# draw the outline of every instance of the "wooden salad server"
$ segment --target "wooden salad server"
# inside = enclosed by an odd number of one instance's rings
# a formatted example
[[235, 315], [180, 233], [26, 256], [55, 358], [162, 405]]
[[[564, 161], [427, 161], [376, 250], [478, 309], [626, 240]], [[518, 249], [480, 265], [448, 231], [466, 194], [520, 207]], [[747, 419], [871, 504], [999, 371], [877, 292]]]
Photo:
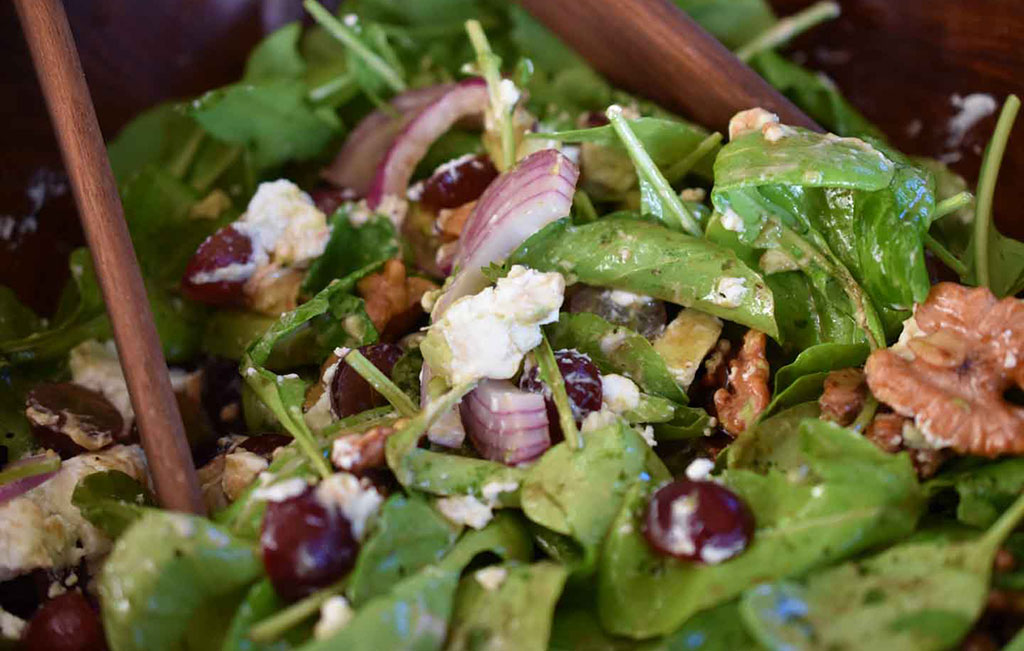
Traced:
[[67, 18], [60, 0], [14, 0], [69, 175], [84, 230], [108, 312], [137, 423], [159, 501], [164, 508], [202, 514], [205, 509], [189, 447], [125, 219], [114, 178]]

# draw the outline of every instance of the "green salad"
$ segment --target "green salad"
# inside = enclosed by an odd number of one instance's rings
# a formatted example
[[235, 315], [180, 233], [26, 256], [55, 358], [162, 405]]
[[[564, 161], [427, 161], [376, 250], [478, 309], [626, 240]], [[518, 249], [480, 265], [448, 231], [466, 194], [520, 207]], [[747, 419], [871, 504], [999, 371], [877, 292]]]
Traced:
[[0, 649], [303, 651], [326, 649], [727, 650], [1022, 648], [1024, 469], [1024, 266], [1024, 245], [997, 232], [991, 210], [999, 167], [1020, 101], [1006, 98], [974, 191], [942, 163], [899, 153], [825, 78], [775, 52], [790, 38], [839, 12], [829, 1], [780, 20], [761, 0], [675, 0], [680, 6], [825, 128], [825, 134], [787, 125], [761, 107], [743, 107], [721, 134], [611, 86], [518, 6], [496, 0], [356, 0], [335, 13], [307, 0], [308, 24], [286, 24], [257, 44], [238, 83], [145, 111], [109, 143], [109, 153], [208, 509], [206, 518], [158, 509], [89, 252], [76, 250], [57, 313], [43, 319], [0, 287]]

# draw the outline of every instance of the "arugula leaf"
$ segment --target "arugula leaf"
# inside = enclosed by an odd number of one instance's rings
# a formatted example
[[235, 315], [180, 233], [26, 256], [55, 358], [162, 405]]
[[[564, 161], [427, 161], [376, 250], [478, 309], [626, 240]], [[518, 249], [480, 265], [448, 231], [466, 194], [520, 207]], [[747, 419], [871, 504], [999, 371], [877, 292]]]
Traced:
[[719, 478], [749, 505], [757, 526], [753, 541], [743, 554], [718, 565], [696, 565], [653, 553], [640, 531], [649, 488], [639, 483], [628, 495], [605, 540], [599, 567], [598, 582], [599, 610], [603, 626], [612, 633], [638, 638], [669, 634], [698, 612], [731, 600], [760, 580], [797, 575], [872, 547], [904, 536], [913, 530], [923, 504], [915, 473], [906, 455], [888, 455], [856, 433], [822, 421], [807, 420], [800, 427], [800, 446], [806, 473], [790, 473], [774, 470], [761, 474], [745, 470], [726, 470]]
[[967, 633], [984, 608], [993, 559], [1000, 544], [1024, 515], [1024, 497], [1019, 499], [988, 532], [974, 540], [952, 542], [943, 536], [897, 545], [873, 556], [811, 574], [804, 585], [780, 582], [758, 586], [744, 594], [741, 610], [744, 620], [761, 643], [772, 649], [865, 648], [897, 648], [921, 651], [946, 649]]
[[[617, 218], [605, 218], [596, 222], [575, 227], [565, 220], [554, 222], [533, 235], [510, 256], [510, 264], [521, 264], [543, 271], [558, 271], [566, 275], [569, 281], [630, 291], [651, 296], [687, 307], [694, 307], [708, 313], [777, 336], [778, 330], [773, 315], [774, 303], [770, 291], [759, 274], [742, 263], [734, 253], [720, 246], [648, 222]], [[717, 298], [718, 284], [724, 278], [738, 279], [746, 290], [737, 306], [733, 307]]]
[[565, 313], [560, 316], [558, 321], [546, 327], [546, 333], [555, 349], [575, 349], [589, 356], [603, 374], [618, 373], [630, 378], [646, 392], [683, 404], [687, 401], [686, 395], [676, 383], [662, 358], [645, 337], [623, 326], [617, 326], [592, 313]]
[[286, 651], [294, 645], [288, 642], [297, 642], [301, 633], [305, 638], [309, 632], [301, 629], [290, 631], [286, 639], [270, 643], [257, 643], [249, 638], [249, 632], [253, 625], [270, 616], [284, 607], [285, 603], [276, 593], [269, 579], [265, 579], [253, 585], [236, 611], [228, 630], [221, 651]]
[[111, 538], [116, 538], [135, 521], [144, 515], [147, 511], [146, 507], [156, 507], [155, 501], [143, 485], [128, 475], [119, 471], [105, 471], [87, 475], [78, 482], [71, 497], [71, 503], [78, 508], [82, 516], [101, 529]]
[[421, 497], [397, 494], [390, 497], [379, 512], [373, 532], [359, 553], [355, 566], [349, 575], [346, 593], [353, 606], [358, 607], [365, 602], [387, 592], [402, 579], [441, 559], [456, 540], [459, 532]]
[[[393, 467], [400, 481], [408, 488], [440, 496], [471, 495], [483, 498], [483, 488], [488, 484], [520, 484], [524, 476], [523, 469], [477, 458], [437, 452], [418, 448], [414, 448], [405, 455], [397, 469]], [[519, 506], [519, 491], [500, 493], [499, 503], [504, 506]]]
[[148, 166], [166, 167], [167, 171], [179, 178], [183, 176], [203, 136], [203, 131], [189, 115], [184, 104], [176, 103], [165, 103], [152, 108], [140, 114], [127, 124], [108, 145], [108, 153], [112, 169], [119, 184], [123, 184], [135, 173]]
[[262, 562], [254, 549], [203, 518], [176, 513], [149, 510], [123, 533], [116, 543], [99, 576], [98, 585], [106, 637], [112, 648], [127, 651], [134, 649], [167, 650], [182, 648], [190, 629], [203, 628], [196, 618], [201, 611], [208, 611], [220, 601], [228, 599], [257, 579], [263, 572]]
[[279, 79], [256, 84], [241, 83], [206, 93], [191, 105], [189, 113], [207, 132], [224, 141], [244, 146], [252, 150], [256, 166], [261, 170], [273, 169], [291, 160], [306, 160], [318, 156], [337, 135], [338, 127], [337, 122], [327, 120], [324, 113], [316, 111], [307, 101], [305, 84], [300, 81]]
[[353, 206], [347, 206], [339, 209], [331, 219], [331, 236], [322, 255], [313, 262], [302, 285], [302, 292], [313, 293], [320, 291], [336, 278], [343, 278], [365, 267], [382, 264], [389, 259], [397, 256], [400, 251], [398, 235], [392, 222], [384, 216], [376, 215], [361, 225], [355, 227], [348, 218]]
[[302, 29], [301, 22], [292, 22], [281, 27], [265, 38], [252, 50], [246, 63], [243, 80], [252, 83], [276, 79], [299, 79], [305, 74], [306, 64], [298, 49], [299, 40]]
[[[647, 477], [645, 462], [649, 447], [635, 431], [625, 425], [615, 425], [583, 435], [586, 444], [575, 451], [562, 442], [550, 449], [528, 470], [522, 486], [521, 497], [523, 513], [532, 521], [556, 532], [572, 537], [583, 546], [586, 565], [591, 565], [596, 559], [598, 548], [619, 508], [623, 495], [632, 484]], [[604, 477], [601, 491], [593, 490], [594, 477]], [[661, 480], [669, 478], [664, 476], [655, 478]]]
[[960, 522], [973, 527], [984, 528], [993, 524], [1002, 512], [1009, 507], [1024, 488], [1024, 458], [1011, 458], [988, 462], [966, 458], [958, 460], [925, 484], [928, 495], [933, 496], [951, 488], [958, 494], [956, 517]]
[[548, 648], [554, 609], [566, 580], [568, 572], [564, 566], [548, 561], [542, 561], [528, 565], [497, 565], [507, 574], [496, 588], [490, 589], [482, 585], [475, 574], [468, 574], [459, 584], [446, 649], [453, 651], [484, 648], [501, 648], [543, 651]]
[[822, 343], [806, 349], [790, 364], [779, 369], [775, 377], [772, 401], [762, 414], [761, 419], [769, 416], [782, 409], [810, 400], [816, 400], [821, 394], [824, 382], [830, 371], [861, 366], [865, 362], [870, 352], [866, 344]]
[[777, 21], [776, 17], [769, 4], [763, 0], [673, 0], [675, 4], [689, 15], [730, 49], [734, 49], [750, 41], [760, 33], [769, 28]]

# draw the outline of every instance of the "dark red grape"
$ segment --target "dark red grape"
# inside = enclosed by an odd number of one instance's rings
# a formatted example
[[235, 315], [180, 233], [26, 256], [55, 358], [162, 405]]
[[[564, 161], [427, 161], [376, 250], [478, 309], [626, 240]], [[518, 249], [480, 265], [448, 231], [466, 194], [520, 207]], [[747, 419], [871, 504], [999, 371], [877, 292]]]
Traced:
[[202, 372], [202, 380], [200, 396], [202, 405], [208, 416], [211, 424], [219, 435], [238, 434], [245, 434], [247, 429], [242, 408], [242, 378], [238, 371], [238, 361], [221, 357], [211, 356], [204, 359], [200, 365]]
[[242, 449], [264, 457], [270, 461], [274, 451], [292, 442], [292, 437], [280, 434], [265, 434], [247, 437], [239, 446]]
[[38, 385], [29, 392], [26, 399], [26, 416], [32, 427], [33, 433], [43, 446], [53, 450], [65, 458], [87, 451], [95, 451], [113, 444], [124, 432], [124, 422], [121, 414], [102, 394], [73, 383], [47, 383]]
[[[346, 363], [342, 362], [335, 373], [331, 383], [331, 407], [336, 417], [341, 418], [359, 413], [368, 409], [387, 404], [385, 399]], [[381, 372], [390, 377], [394, 366], [404, 353], [398, 345], [382, 343], [359, 348], [359, 352], [378, 368]]]
[[753, 537], [754, 519], [746, 504], [729, 489], [715, 482], [680, 479], [663, 486], [652, 497], [648, 505], [643, 531], [650, 545], [659, 553], [682, 559], [714, 564], [729, 559], [745, 550]]
[[351, 569], [354, 564], [359, 548], [348, 520], [337, 508], [325, 506], [317, 497], [315, 489], [309, 488], [302, 494], [280, 502], [269, 502], [263, 522], [260, 542], [266, 571], [277, 593], [287, 600], [297, 600], [337, 581]]
[[[591, 413], [601, 409], [603, 397], [601, 377], [599, 370], [588, 356], [575, 350], [561, 350], [555, 352], [555, 359], [564, 380], [572, 412], [578, 426]], [[520, 389], [535, 393], [544, 393], [551, 433], [555, 439], [561, 435], [557, 410], [544, 382], [539, 378], [539, 370], [535, 365], [523, 372], [520, 381]]]
[[354, 201], [360, 198], [357, 192], [349, 188], [337, 188], [330, 186], [322, 186], [313, 189], [310, 193], [312, 199], [317, 208], [329, 217], [343, 204], [350, 201]]
[[436, 211], [446, 208], [454, 208], [478, 199], [498, 173], [487, 156], [479, 155], [452, 165], [444, 165], [430, 177], [424, 181], [420, 201], [423, 205]]
[[38, 610], [30, 621], [25, 633], [21, 648], [27, 651], [105, 651], [107, 647], [99, 616], [86, 599], [80, 592], [67, 592], [48, 601]]
[[235, 264], [243, 265], [251, 262], [254, 253], [251, 238], [229, 225], [218, 230], [200, 245], [188, 263], [181, 284], [182, 294], [195, 301], [217, 306], [241, 306], [244, 302], [243, 288], [247, 277], [241, 277], [211, 282], [200, 282], [204, 275]]
[[587, 286], [578, 286], [569, 299], [568, 310], [573, 313], [593, 313], [613, 324], [627, 327], [649, 338], [653, 337], [662, 331], [667, 321], [667, 314], [664, 302], [656, 299], [644, 300], [636, 300], [628, 293]]

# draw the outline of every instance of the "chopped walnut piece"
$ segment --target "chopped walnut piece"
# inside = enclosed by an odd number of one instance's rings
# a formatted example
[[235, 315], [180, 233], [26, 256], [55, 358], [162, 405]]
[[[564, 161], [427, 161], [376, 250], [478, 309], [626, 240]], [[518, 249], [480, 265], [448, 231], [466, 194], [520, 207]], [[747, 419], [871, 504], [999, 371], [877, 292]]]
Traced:
[[849, 368], [830, 372], [824, 382], [824, 391], [818, 402], [821, 412], [821, 418], [838, 424], [845, 427], [853, 423], [864, 406], [867, 395], [867, 387], [862, 369], [857, 368]]
[[765, 333], [755, 330], [748, 330], [744, 337], [742, 346], [736, 359], [729, 362], [729, 372], [725, 387], [715, 392], [714, 401], [718, 417], [726, 431], [735, 436], [741, 434], [769, 404], [771, 395], [768, 387], [769, 367], [765, 354], [766, 338]]
[[923, 479], [934, 475], [942, 464], [950, 455], [945, 451], [928, 448], [916, 448], [908, 445], [905, 435], [908, 426], [913, 425], [909, 419], [894, 413], [881, 413], [876, 415], [865, 432], [865, 437], [881, 449], [890, 453], [896, 453], [902, 451], [907, 451], [919, 478]]
[[254, 311], [271, 316], [277, 316], [297, 308], [300, 289], [306, 270], [290, 267], [282, 267], [276, 264], [259, 267], [246, 282], [243, 289], [247, 307]]
[[332, 446], [331, 460], [335, 467], [344, 471], [359, 475], [371, 469], [383, 467], [386, 463], [385, 454], [385, 444], [388, 438], [405, 424], [404, 419], [400, 419], [389, 426], [385, 425], [374, 427], [361, 434], [351, 434], [336, 438]]
[[460, 236], [464, 226], [477, 202], [471, 201], [455, 208], [449, 209], [441, 209], [438, 214], [436, 226], [443, 239], [448, 242], [457, 240]]
[[424, 292], [438, 288], [434, 283], [424, 278], [407, 276], [405, 266], [398, 258], [387, 261], [381, 270], [360, 280], [357, 285], [358, 294], [366, 301], [366, 311], [378, 332], [383, 333], [387, 330], [389, 325], [399, 326], [397, 335], [405, 334], [404, 330], [413, 325], [421, 310], [420, 300]]
[[914, 424], [932, 448], [950, 447], [958, 453], [992, 457], [1004, 454], [1024, 454], [1024, 408], [1005, 401], [1004, 393], [1013, 386], [1024, 388], [1024, 361], [1024, 301], [1011, 298], [999, 300], [986, 288], [969, 288], [951, 283], [940, 283], [933, 287], [926, 301], [916, 306], [913, 323], [918, 330], [892, 348], [873, 351], [865, 367], [869, 387], [873, 394], [900, 414], [914, 419]]

